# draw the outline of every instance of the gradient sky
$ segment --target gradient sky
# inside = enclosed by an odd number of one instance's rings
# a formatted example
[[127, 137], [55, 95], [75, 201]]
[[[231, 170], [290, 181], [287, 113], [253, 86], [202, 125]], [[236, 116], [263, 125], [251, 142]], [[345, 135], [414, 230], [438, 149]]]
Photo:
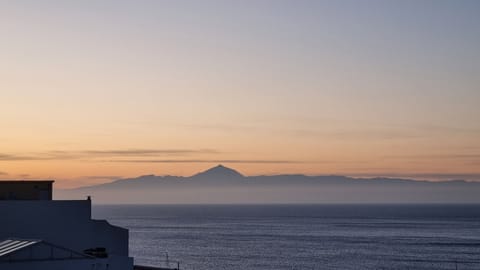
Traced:
[[153, 174], [189, 175], [219, 163], [233, 167], [248, 175], [286, 173], [403, 176], [441, 180], [455, 178], [480, 180], [480, 1], [222, 1], [0, 1], [0, 179], [58, 179], [57, 187], [69, 187], [104, 182], [114, 178]]

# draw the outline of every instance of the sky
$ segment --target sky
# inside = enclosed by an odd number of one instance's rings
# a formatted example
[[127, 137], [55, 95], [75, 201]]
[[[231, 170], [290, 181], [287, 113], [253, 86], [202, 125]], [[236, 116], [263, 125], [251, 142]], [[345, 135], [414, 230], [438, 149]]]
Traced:
[[314, 175], [335, 174], [355, 176], [393, 176], [436, 180], [457, 179], [480, 180], [480, 1], [319, 1], [283, 0], [235, 1], [4, 1], [0, 2], [0, 179], [56, 179], [58, 187], [73, 187], [147, 174], [187, 176], [221, 163], [248, 175], [295, 173]]

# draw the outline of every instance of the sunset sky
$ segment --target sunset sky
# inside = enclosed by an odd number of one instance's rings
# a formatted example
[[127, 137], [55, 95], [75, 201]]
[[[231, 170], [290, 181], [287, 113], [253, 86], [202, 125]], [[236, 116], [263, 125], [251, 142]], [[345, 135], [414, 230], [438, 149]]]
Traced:
[[187, 176], [221, 163], [248, 175], [291, 173], [366, 176], [397, 176], [436, 180], [457, 179], [480, 180], [480, 1], [283, 1], [279, 0], [239, 1], [33, 1], [0, 1], [0, 179], [56, 179], [58, 187], [73, 187], [147, 174]]

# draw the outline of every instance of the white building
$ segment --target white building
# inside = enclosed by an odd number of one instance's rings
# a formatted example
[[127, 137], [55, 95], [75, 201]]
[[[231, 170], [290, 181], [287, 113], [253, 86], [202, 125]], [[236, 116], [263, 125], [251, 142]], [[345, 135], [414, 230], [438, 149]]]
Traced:
[[129, 257], [128, 248], [128, 230], [123, 228], [111, 225], [105, 220], [91, 220], [91, 200], [77, 200], [61, 201], [51, 200], [51, 181], [0, 181], [0, 270], [42, 269], [89, 270], [99, 269], [120, 270], [133, 270], [133, 258]]

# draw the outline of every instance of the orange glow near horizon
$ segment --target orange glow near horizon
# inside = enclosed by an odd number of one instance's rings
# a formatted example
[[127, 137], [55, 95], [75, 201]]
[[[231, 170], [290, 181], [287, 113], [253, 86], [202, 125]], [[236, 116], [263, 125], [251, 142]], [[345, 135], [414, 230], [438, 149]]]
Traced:
[[280, 156], [288, 157], [288, 154], [283, 155], [279, 153], [272, 156], [256, 154], [255, 158], [241, 153], [223, 153], [219, 152], [199, 154], [200, 153], [188, 154], [182, 153], [187, 157], [165, 157], [165, 154], [146, 154], [142, 156], [126, 154], [128, 152], [141, 152], [137, 150], [114, 150], [121, 153], [113, 155], [109, 153], [96, 153], [64, 152], [58, 157], [48, 156], [52, 153], [36, 156], [18, 155], [17, 158], [26, 160], [10, 160], [1, 162], [4, 171], [0, 179], [55, 179], [57, 188], [68, 188], [109, 182], [121, 178], [129, 178], [147, 174], [189, 176], [219, 164], [233, 168], [245, 175], [304, 174], [311, 175], [326, 175], [331, 174], [355, 176], [374, 176], [407, 177], [419, 179], [439, 180], [456, 179], [465, 175], [471, 180], [476, 180], [477, 171], [473, 170], [474, 166], [469, 166], [464, 160], [475, 157], [451, 157], [447, 154], [434, 156], [425, 155], [409, 156], [396, 155], [384, 156], [375, 153], [353, 156], [334, 156], [324, 152], [316, 158], [310, 151], [301, 152], [297, 151], [293, 152], [297, 155], [294, 159], [274, 159]]
[[479, 89], [480, 47], [478, 10], [465, 4], [429, 6], [418, 3], [370, 3], [376, 8], [319, 1], [291, 2], [219, 2], [212, 6], [203, 1], [186, 3], [174, 2], [58, 2], [41, 3], [0, 3], [0, 32], [5, 38], [0, 49], [0, 179], [55, 179], [57, 187], [66, 188], [107, 182], [117, 178], [134, 177], [147, 174], [188, 176], [221, 163], [246, 175], [297, 173], [310, 175], [331, 174], [358, 176], [393, 176], [440, 180], [461, 178], [480, 182], [480, 93]]

